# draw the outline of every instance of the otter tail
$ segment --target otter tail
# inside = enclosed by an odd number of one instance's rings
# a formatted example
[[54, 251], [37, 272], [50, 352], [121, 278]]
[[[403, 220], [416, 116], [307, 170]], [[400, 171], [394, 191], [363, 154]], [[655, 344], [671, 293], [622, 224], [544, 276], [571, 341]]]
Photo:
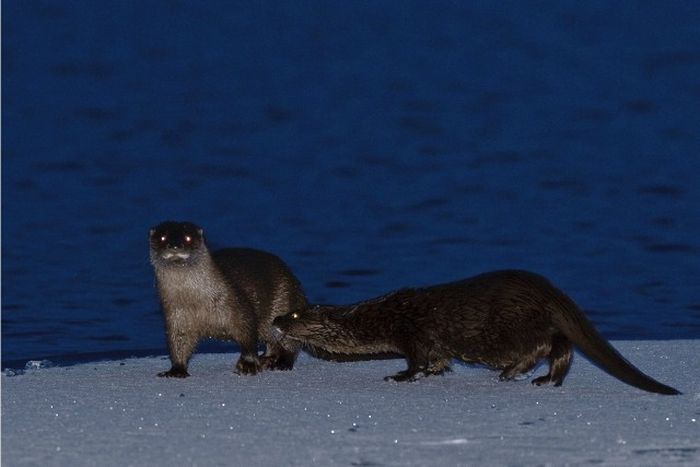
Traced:
[[577, 347], [589, 358], [603, 369], [613, 376], [630, 385], [646, 391], [668, 395], [676, 395], [681, 394], [678, 390], [657, 381], [643, 373], [629, 362], [601, 336], [592, 324], [569, 298], [561, 294], [558, 301], [552, 304], [555, 308], [550, 310], [552, 319], [556, 327]]

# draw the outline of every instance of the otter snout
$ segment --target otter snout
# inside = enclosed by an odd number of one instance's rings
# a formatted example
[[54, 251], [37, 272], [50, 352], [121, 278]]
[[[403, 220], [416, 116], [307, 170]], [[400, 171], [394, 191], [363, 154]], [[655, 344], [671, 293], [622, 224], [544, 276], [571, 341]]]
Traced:
[[274, 339], [278, 341], [282, 339], [284, 337], [285, 333], [278, 327], [273, 324], [271, 328], [271, 334], [273, 338]]
[[285, 332], [290, 320], [288, 316], [290, 315], [288, 314], [284, 315], [282, 315], [275, 317], [272, 323], [273, 329], [277, 330], [281, 333]]
[[272, 329], [278, 331], [280, 335], [292, 338], [297, 338], [297, 334], [299, 330], [299, 322], [301, 316], [299, 312], [292, 312], [287, 314], [278, 316], [272, 321]]
[[189, 258], [190, 257], [190, 253], [183, 252], [179, 251], [168, 250], [164, 252], [163, 252], [161, 256], [165, 259], [168, 260], [185, 260]]

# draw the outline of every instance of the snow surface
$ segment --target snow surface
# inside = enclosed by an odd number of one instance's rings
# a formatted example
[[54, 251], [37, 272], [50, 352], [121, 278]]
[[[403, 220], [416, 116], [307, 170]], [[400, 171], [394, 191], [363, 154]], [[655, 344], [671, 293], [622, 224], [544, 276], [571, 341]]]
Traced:
[[334, 364], [302, 355], [293, 372], [266, 372], [254, 377], [235, 376], [231, 370], [237, 354], [196, 354], [190, 366], [191, 377], [185, 380], [156, 378], [154, 374], [169, 367], [166, 356], [27, 370], [18, 376], [2, 375], [2, 465], [171, 465], [353, 465], [357, 466], [517, 464], [700, 465], [700, 340], [669, 341], [615, 342], [616, 347], [631, 361], [652, 376], [685, 392], [682, 396], [658, 396], [625, 385], [578, 356], [563, 387], [534, 387], [526, 381], [499, 382], [495, 371], [457, 364], [448, 376], [427, 378], [414, 383], [384, 382], [381, 377], [405, 368], [402, 360]]

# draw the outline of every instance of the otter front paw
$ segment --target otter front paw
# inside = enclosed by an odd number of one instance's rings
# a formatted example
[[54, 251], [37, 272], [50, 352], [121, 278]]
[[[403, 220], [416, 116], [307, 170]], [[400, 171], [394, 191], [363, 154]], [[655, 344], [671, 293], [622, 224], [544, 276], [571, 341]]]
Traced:
[[383, 379], [386, 381], [392, 381], [401, 382], [405, 381], [412, 382], [417, 380], [417, 374], [418, 373], [406, 370], [398, 373], [394, 375], [387, 376]]
[[453, 371], [452, 368], [448, 367], [445, 367], [441, 368], [429, 368], [422, 373], [426, 376], [444, 376], [448, 373], [450, 373]]
[[186, 370], [182, 368], [178, 368], [174, 367], [170, 369], [170, 370], [158, 373], [157, 376], [160, 377], [164, 377], [185, 378], [190, 376]]
[[254, 357], [242, 357], [237, 361], [235, 369], [235, 373], [241, 375], [255, 375], [262, 369], [260, 363], [258, 359]]

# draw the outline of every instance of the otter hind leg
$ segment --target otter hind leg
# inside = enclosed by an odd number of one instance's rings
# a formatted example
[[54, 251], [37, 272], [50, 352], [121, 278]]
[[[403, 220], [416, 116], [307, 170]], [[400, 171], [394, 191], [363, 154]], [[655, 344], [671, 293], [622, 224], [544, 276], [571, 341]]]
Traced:
[[567, 338], [560, 334], [555, 334], [552, 338], [552, 343], [551, 350], [548, 357], [549, 363], [549, 371], [547, 375], [533, 379], [532, 384], [537, 386], [551, 382], [556, 386], [561, 386], [571, 366], [572, 352], [572, 344]]
[[236, 368], [233, 372], [239, 375], [255, 375], [261, 370], [260, 366], [260, 362], [257, 356], [253, 355], [241, 355], [241, 356], [236, 363]]
[[241, 375], [254, 375], [258, 373], [261, 369], [261, 365], [257, 355], [248, 353], [242, 353], [240, 357], [235, 366], [234, 373]]
[[499, 376], [499, 380], [504, 381], [508, 381], [516, 379], [519, 375], [525, 374], [529, 372], [536, 366], [539, 361], [541, 357], [533, 355], [531, 355], [524, 359], [516, 363], [509, 366], [504, 369]]
[[241, 353], [239, 359], [236, 364], [234, 372], [239, 375], [254, 375], [261, 371], [262, 369], [259, 357], [257, 353], [257, 343], [253, 338], [245, 344], [242, 342], [239, 343], [241, 347]]
[[235, 366], [234, 373], [240, 375], [255, 375], [262, 370], [261, 364], [257, 350], [258, 340], [258, 332], [256, 326], [249, 323], [255, 323], [255, 317], [251, 310], [245, 309], [239, 311], [244, 315], [245, 311], [251, 312], [242, 322], [248, 321], [248, 324], [240, 328], [237, 333], [232, 332], [232, 335], [237, 336], [236, 338], [241, 350], [240, 356]]
[[525, 375], [531, 371], [536, 367], [540, 360], [551, 354], [552, 347], [550, 342], [549, 342], [536, 346], [529, 354], [521, 355], [519, 360], [503, 369], [502, 373], [499, 376], [499, 380], [504, 381], [518, 379], [519, 376]]
[[292, 345], [286, 347], [276, 342], [272, 343], [268, 343], [266, 347], [266, 352], [260, 359], [262, 369], [287, 371], [292, 369], [299, 351], [299, 346], [290, 346]]

